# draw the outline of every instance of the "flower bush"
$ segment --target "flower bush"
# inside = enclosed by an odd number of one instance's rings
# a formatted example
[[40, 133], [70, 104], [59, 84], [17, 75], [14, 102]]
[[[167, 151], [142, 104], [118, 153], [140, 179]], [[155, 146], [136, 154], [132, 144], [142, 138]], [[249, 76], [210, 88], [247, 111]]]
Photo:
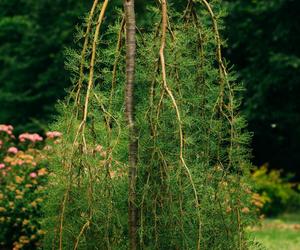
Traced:
[[[44, 187], [47, 181], [48, 170], [45, 165], [45, 157], [49, 148], [43, 146], [45, 145], [43, 137], [37, 134], [23, 133], [16, 138], [13, 133], [13, 127], [10, 125], [0, 125], [0, 226], [1, 230], [0, 239], [0, 249], [35, 249], [39, 244], [40, 240], [44, 233], [40, 226], [39, 221], [42, 214], [41, 207], [44, 195]], [[57, 132], [48, 132], [46, 142], [55, 139], [61, 135]]]

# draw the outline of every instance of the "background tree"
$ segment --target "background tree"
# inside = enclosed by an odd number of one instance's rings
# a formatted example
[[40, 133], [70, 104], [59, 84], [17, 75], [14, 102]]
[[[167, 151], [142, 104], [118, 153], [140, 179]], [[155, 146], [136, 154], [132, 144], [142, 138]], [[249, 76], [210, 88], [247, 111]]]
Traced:
[[74, 28], [79, 19], [90, 5], [87, 1], [77, 1], [73, 0], [59, 1], [58, 0], [52, 1], [48, 0], [42, 1], [20, 0], [2, 0], [0, 4], [0, 64], [1, 68], [0, 81], [0, 101], [2, 104], [2, 110], [0, 114], [1, 123], [8, 123], [24, 130], [34, 130], [41, 129], [54, 113], [54, 105], [57, 99], [64, 96], [64, 89], [69, 86], [68, 81], [68, 74], [63, 70], [64, 66], [63, 49], [73, 41]]
[[283, 168], [287, 171], [295, 172], [299, 174], [300, 156], [299, 152], [300, 148], [299, 140], [300, 136], [300, 101], [299, 97], [300, 89], [300, 78], [299, 74], [300, 60], [300, 51], [299, 47], [300, 39], [299, 14], [300, 2], [295, 0], [249, 1], [235, 0], [228, 1], [229, 13], [226, 23], [226, 35], [228, 39], [228, 43], [232, 45], [227, 51], [227, 56], [236, 67], [247, 90], [244, 105], [244, 110], [249, 122], [249, 129], [254, 132], [253, 143], [255, 162], [258, 166], [268, 161], [274, 168]]

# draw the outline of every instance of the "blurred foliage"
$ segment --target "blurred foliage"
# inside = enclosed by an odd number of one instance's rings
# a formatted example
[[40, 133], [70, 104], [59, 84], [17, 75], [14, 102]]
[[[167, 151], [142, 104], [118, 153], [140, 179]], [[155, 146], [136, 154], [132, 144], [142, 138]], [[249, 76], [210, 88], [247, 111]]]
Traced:
[[29, 130], [34, 131], [47, 121], [54, 112], [54, 104], [56, 100], [64, 95], [64, 88], [68, 86], [68, 76], [64, 69], [64, 60], [63, 51], [64, 47], [71, 43], [73, 39], [74, 27], [82, 13], [88, 8], [91, 1], [59, 0], [45, 0], [41, 1], [29, 0], [1, 0], [0, 5], [0, 65], [1, 69], [0, 80], [0, 100], [2, 107], [0, 114], [0, 121], [4, 123], [11, 123], [17, 125], [17, 130]]
[[269, 170], [267, 165], [263, 165], [255, 170], [252, 175], [252, 178], [257, 187], [257, 191], [260, 196], [260, 200], [263, 204], [261, 210], [263, 214], [274, 216], [284, 212], [292, 212], [296, 211], [300, 209], [300, 192], [299, 185], [289, 182], [292, 176], [283, 176], [280, 170]]
[[227, 19], [227, 36], [230, 49], [227, 50], [227, 56], [236, 68], [245, 84], [247, 91], [244, 105], [244, 109], [249, 122], [250, 130], [254, 132], [253, 144], [255, 159], [255, 164], [260, 165], [268, 161], [272, 168], [283, 168], [287, 171], [300, 173], [298, 166], [300, 165], [299, 143], [300, 133], [300, 100], [299, 96], [300, 90], [300, 78], [299, 74], [300, 58], [300, 25], [300, 17], [299, 13], [300, 7], [300, 0], [270, 0], [266, 1], [252, 0], [228, 0], [229, 10], [229, 15]]

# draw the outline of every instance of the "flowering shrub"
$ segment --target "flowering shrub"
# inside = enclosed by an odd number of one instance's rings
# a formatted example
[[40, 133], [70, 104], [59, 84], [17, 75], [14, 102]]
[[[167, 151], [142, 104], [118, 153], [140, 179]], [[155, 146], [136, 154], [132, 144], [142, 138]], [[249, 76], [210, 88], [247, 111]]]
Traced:
[[[17, 140], [13, 134], [13, 127], [9, 125], [0, 125], [0, 226], [1, 230], [0, 239], [0, 249], [4, 248], [17, 250], [18, 249], [33, 249], [37, 247], [44, 232], [40, 229], [39, 220], [41, 216], [41, 204], [43, 201], [44, 189], [47, 179], [48, 172], [44, 162], [47, 151], [42, 149], [44, 138], [37, 134], [33, 134], [25, 133], [18, 136]], [[61, 135], [57, 132], [47, 133], [49, 139], [55, 139]]]

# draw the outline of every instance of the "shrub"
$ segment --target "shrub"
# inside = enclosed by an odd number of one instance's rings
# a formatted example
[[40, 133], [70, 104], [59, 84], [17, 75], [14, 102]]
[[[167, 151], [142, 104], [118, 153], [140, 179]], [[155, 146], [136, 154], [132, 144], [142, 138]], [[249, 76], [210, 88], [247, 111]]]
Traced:
[[296, 190], [300, 188], [296, 184], [289, 182], [291, 178], [290, 176], [282, 176], [281, 170], [269, 170], [267, 163], [253, 171], [252, 178], [256, 184], [257, 191], [260, 195], [264, 201], [264, 204], [261, 211], [267, 215], [273, 216], [283, 212], [288, 211], [295, 210], [300, 208], [300, 193]]
[[43, 139], [40, 135], [25, 133], [20, 135], [17, 140], [13, 134], [13, 127], [8, 125], [0, 125], [0, 225], [1, 229], [0, 240], [0, 248], [15, 249], [34, 249], [39, 243], [44, 231], [40, 229], [39, 219], [41, 215], [41, 205], [44, 195], [44, 186], [47, 180], [48, 169], [43, 164], [46, 150], [42, 150], [43, 143]]

